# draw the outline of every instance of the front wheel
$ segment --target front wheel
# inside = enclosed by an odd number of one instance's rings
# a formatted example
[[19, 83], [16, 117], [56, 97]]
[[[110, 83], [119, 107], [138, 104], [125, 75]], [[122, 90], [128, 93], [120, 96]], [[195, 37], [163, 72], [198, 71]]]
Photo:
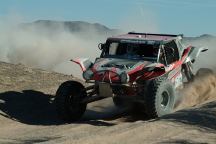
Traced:
[[56, 93], [56, 96], [55, 101], [57, 110], [60, 117], [64, 120], [68, 122], [72, 122], [80, 119], [84, 113], [86, 109], [87, 104], [85, 103], [81, 103], [81, 102], [86, 96], [87, 95], [84, 87], [81, 83], [74, 81], [68, 81], [61, 84]]
[[155, 118], [160, 117], [167, 114], [171, 113], [173, 110], [173, 109], [175, 102], [175, 91], [173, 86], [171, 82], [167, 80], [163, 79], [156, 79], [154, 80], [153, 80], [149, 83], [147, 92], [144, 97], [145, 105], [145, 112], [149, 117], [150, 118]]

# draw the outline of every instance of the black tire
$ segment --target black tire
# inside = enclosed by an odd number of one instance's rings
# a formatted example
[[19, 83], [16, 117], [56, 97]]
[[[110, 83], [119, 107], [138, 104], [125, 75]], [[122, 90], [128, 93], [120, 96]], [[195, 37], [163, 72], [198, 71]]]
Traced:
[[123, 103], [122, 99], [117, 96], [116, 96], [112, 98], [113, 100], [113, 102], [116, 107], [120, 107], [124, 106], [124, 101]]
[[55, 100], [57, 111], [59, 115], [64, 121], [68, 122], [72, 122], [76, 121], [80, 119], [84, 113], [86, 109], [87, 104], [81, 102], [82, 99], [87, 96], [86, 92], [83, 85], [81, 83], [74, 81], [68, 81], [61, 84], [56, 93], [56, 97]]
[[173, 85], [170, 81], [159, 78], [160, 79], [155, 79], [153, 80], [149, 83], [147, 91], [144, 97], [145, 105], [145, 112], [149, 118], [155, 118], [160, 117], [167, 114], [171, 113], [173, 110], [173, 109], [175, 102], [175, 91]]

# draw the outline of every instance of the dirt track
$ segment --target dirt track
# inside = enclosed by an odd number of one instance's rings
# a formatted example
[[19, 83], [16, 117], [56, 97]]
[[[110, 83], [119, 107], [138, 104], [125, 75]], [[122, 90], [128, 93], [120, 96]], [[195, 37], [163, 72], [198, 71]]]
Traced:
[[[59, 84], [66, 80], [72, 79], [72, 77], [40, 70], [35, 70], [19, 65], [13, 65], [0, 62], [0, 143], [77, 143], [81, 144], [92, 143], [129, 143], [127, 144], [136, 143], [173, 143], [182, 144], [186, 143], [190, 144], [195, 143], [216, 143], [216, 101], [214, 101], [216, 96], [215, 83], [215, 76], [212, 75], [196, 80], [192, 86], [188, 86], [185, 90], [184, 96], [196, 98], [189, 101], [183, 99], [184, 105], [180, 104], [178, 108], [187, 108], [161, 118], [153, 120], [147, 120], [143, 117], [141, 121], [126, 115], [125, 113], [113, 106], [110, 99], [91, 104], [82, 120], [73, 124], [66, 124], [57, 118], [54, 105], [52, 102], [53, 96]], [[194, 106], [193, 109], [189, 107]]]

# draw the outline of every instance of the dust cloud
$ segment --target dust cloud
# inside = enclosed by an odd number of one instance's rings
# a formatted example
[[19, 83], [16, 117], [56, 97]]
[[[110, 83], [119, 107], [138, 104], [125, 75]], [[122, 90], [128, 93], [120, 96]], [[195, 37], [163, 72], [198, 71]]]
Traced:
[[216, 37], [214, 36], [205, 34], [198, 37], [190, 38], [186, 38], [183, 40], [186, 46], [187, 45], [192, 45], [196, 47], [203, 47], [208, 48], [208, 51], [201, 53], [196, 61], [194, 65], [195, 71], [195, 72], [200, 68], [208, 68], [213, 70], [216, 71], [216, 63], [215, 58], [216, 50], [215, 45], [216, 47]]
[[213, 73], [206, 73], [203, 70], [202, 75], [197, 75], [194, 81], [188, 84], [185, 84], [185, 88], [181, 91], [179, 95], [181, 99], [180, 100], [178, 103], [178, 104], [175, 109], [178, 110], [194, 106], [198, 106], [198, 105], [206, 103], [211, 101], [216, 100], [216, 75]]
[[198, 47], [204, 47], [209, 49], [205, 52], [200, 54], [194, 65], [195, 80], [193, 82], [186, 84], [185, 85], [183, 90], [181, 90], [179, 96], [180, 96], [180, 100], [177, 104], [176, 110], [180, 110], [181, 109], [199, 105], [213, 100], [216, 100], [216, 73], [215, 75], [216, 69], [216, 64], [215, 57], [216, 51], [215, 47], [216, 43], [216, 37], [208, 35], [202, 35], [202, 36], [195, 38], [188, 38], [184, 40], [185, 44], [190, 45], [192, 45]]
[[93, 62], [100, 52], [97, 46], [99, 42], [104, 42], [108, 34], [104, 33], [99, 33], [97, 29], [90, 29], [84, 26], [80, 26], [80, 32], [72, 33], [64, 23], [56, 22], [57, 23], [49, 26], [34, 23], [26, 24], [21, 24], [17, 22], [0, 21], [0, 61], [2, 61], [16, 64], [20, 63], [31, 67], [54, 71], [67, 74], [71, 74], [77, 77], [81, 77], [81, 71], [79, 67], [68, 60], [73, 58], [84, 57], [90, 58]]

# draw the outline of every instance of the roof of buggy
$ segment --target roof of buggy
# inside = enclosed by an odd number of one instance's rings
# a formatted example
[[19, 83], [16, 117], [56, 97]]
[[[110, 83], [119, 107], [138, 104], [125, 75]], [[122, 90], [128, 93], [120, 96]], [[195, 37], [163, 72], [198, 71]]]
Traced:
[[128, 41], [128, 39], [132, 40], [130, 39], [139, 40], [144, 40], [159, 41], [169, 41], [175, 39], [180, 39], [184, 36], [181, 34], [181, 35], [165, 34], [159, 34], [145, 33], [141, 33], [129, 32], [128, 34], [120, 35], [111, 37], [108, 39], [127, 39]]

